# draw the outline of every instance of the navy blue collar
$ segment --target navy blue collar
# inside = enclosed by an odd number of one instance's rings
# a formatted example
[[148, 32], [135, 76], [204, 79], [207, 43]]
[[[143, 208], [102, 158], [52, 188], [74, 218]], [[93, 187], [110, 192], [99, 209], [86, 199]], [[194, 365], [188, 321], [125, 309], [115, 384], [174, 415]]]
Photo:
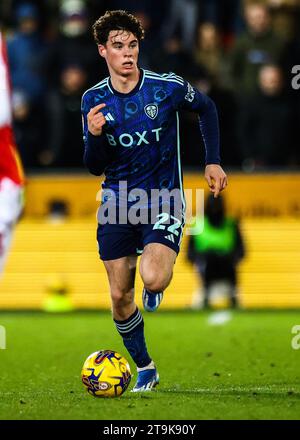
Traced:
[[122, 93], [114, 89], [112, 85], [111, 79], [109, 76], [109, 86], [114, 94], [117, 96], [125, 98], [129, 97], [137, 93], [140, 88], [141, 85], [144, 78], [144, 70], [140, 68], [139, 71], [140, 71], [140, 75], [139, 80], [137, 84], [134, 88], [133, 90], [132, 90], [128, 93]]

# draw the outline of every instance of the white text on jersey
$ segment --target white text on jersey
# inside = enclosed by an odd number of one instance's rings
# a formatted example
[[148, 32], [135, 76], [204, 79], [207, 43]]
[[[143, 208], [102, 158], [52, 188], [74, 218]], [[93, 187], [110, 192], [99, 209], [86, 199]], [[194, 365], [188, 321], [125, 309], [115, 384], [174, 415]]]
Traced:
[[147, 139], [147, 135], [150, 133], [155, 133], [155, 136], [156, 142], [160, 142], [160, 132], [162, 129], [161, 127], [159, 128], [150, 130], [146, 130], [141, 133], [137, 131], [133, 133], [135, 134], [124, 133], [117, 138], [111, 134], [106, 134], [108, 141], [111, 146], [116, 146], [119, 144], [122, 146], [127, 148], [135, 145], [138, 146], [143, 145], [141, 144], [149, 145], [150, 142]]

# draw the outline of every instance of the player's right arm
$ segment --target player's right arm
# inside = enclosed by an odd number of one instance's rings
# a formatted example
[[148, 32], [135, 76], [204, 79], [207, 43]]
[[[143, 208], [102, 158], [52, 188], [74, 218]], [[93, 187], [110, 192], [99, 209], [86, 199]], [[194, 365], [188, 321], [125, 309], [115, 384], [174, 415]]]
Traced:
[[91, 108], [91, 109], [87, 115], [88, 131], [90, 133], [94, 136], [101, 136], [102, 134], [103, 128], [104, 124], [105, 126], [106, 120], [101, 110], [103, 108], [107, 105], [103, 103]]
[[91, 174], [99, 176], [102, 175], [105, 169], [111, 162], [111, 155], [108, 150], [106, 138], [103, 133], [103, 129], [106, 122], [105, 117], [101, 111], [105, 106], [105, 102], [92, 107], [88, 93], [82, 97], [82, 113], [83, 129], [84, 151], [83, 161]]

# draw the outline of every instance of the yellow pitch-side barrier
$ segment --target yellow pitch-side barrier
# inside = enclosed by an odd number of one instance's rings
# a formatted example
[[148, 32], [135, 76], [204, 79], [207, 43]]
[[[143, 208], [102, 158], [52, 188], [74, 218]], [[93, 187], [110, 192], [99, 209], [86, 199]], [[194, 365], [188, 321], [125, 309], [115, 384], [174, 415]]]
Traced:
[[[71, 178], [53, 179], [34, 179], [28, 183], [26, 216], [18, 225], [4, 275], [0, 284], [0, 309], [41, 309], [50, 286], [63, 285], [69, 293], [72, 302], [76, 308], [109, 308], [109, 288], [103, 264], [98, 258], [96, 238], [95, 197], [98, 186], [97, 179], [77, 177], [73, 183]], [[242, 231], [245, 238], [247, 257], [239, 267], [240, 293], [241, 302], [244, 307], [300, 307], [300, 220], [299, 213], [300, 175], [282, 176], [266, 176], [229, 176], [230, 186], [227, 192], [227, 200], [230, 212], [244, 215], [241, 220]], [[193, 268], [186, 260], [187, 237], [184, 238], [171, 285], [166, 291], [162, 308], [177, 308], [190, 307], [193, 295], [198, 286], [198, 280]], [[47, 211], [47, 204], [54, 199], [69, 200], [70, 218], [60, 224], [51, 222], [45, 215]], [[195, 189], [204, 183], [201, 176], [188, 175], [185, 179], [185, 187]], [[137, 275], [136, 294], [140, 305], [142, 285], [139, 275]]]

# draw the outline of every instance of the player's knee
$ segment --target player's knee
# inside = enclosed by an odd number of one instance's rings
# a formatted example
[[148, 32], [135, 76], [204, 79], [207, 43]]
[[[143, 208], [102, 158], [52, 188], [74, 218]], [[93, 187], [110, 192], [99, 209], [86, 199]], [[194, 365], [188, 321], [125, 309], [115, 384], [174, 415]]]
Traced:
[[143, 277], [144, 287], [148, 290], [154, 292], [161, 292], [165, 290], [169, 284], [171, 279], [172, 275], [167, 273], [161, 274], [158, 273], [154, 271], [147, 271], [147, 273], [143, 275], [142, 279]]
[[124, 290], [120, 289], [115, 289], [111, 290], [111, 297], [114, 308], [119, 309], [121, 309], [127, 306], [131, 303], [133, 299], [131, 291]]

